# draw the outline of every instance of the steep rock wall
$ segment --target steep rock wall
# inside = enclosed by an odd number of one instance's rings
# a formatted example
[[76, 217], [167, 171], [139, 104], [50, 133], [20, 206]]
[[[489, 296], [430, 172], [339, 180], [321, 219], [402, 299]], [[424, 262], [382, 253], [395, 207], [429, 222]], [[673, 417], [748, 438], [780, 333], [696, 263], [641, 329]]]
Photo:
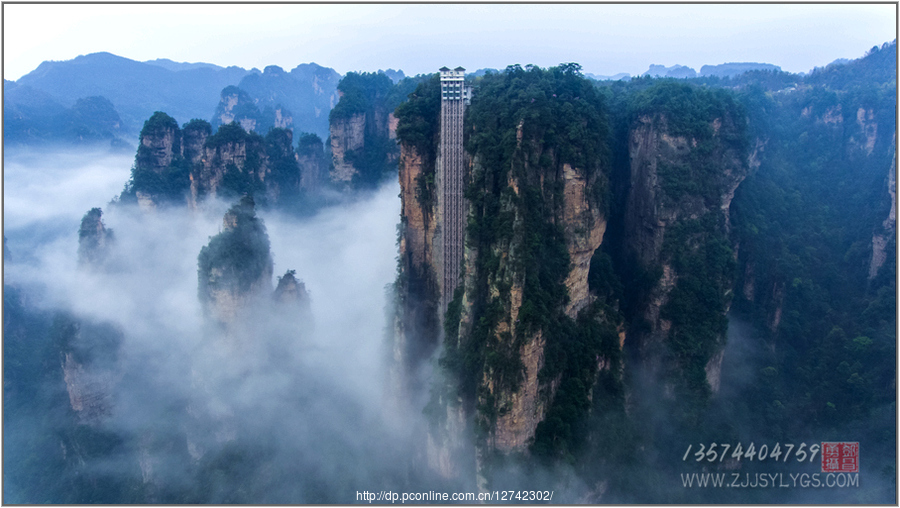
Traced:
[[301, 191], [308, 192], [314, 191], [320, 188], [324, 184], [327, 177], [327, 163], [325, 159], [324, 146], [322, 140], [314, 134], [304, 134], [299, 137], [296, 158], [300, 173], [299, 186]]
[[[502, 240], [491, 246], [492, 256], [498, 261], [497, 268], [487, 275], [489, 298], [504, 302], [492, 334], [500, 349], [513, 348], [511, 356], [518, 356], [521, 372], [514, 386], [503, 386], [497, 371], [488, 366], [483, 373], [479, 406], [491, 405], [496, 412], [487, 443], [488, 449], [503, 452], [524, 451], [546, 413], [559, 382], [558, 378], [542, 383], [538, 376], [544, 367], [547, 341], [542, 328], [523, 330], [520, 316], [525, 298], [527, 274], [519, 259], [525, 240], [525, 200], [513, 199], [501, 205], [501, 213], [512, 216], [514, 234], [511, 238]], [[544, 202], [541, 207], [552, 215], [545, 218], [562, 232], [562, 240], [570, 263], [562, 282], [568, 294], [568, 301], [561, 310], [570, 319], [592, 302], [588, 286], [588, 275], [591, 258], [601, 243], [606, 227], [606, 219], [593, 188], [599, 176], [563, 162], [550, 172], [532, 167], [526, 162], [523, 174], [510, 173], [507, 188], [519, 199], [530, 181], [539, 183]], [[466, 285], [477, 289], [477, 251], [469, 251], [465, 260]], [[519, 151], [531, 151], [538, 159], [542, 150], [537, 140], [522, 140], [524, 125], [520, 124], [517, 137]], [[473, 316], [472, 302], [463, 301], [463, 316]], [[557, 197], [552, 189], [562, 187], [561, 202], [554, 202]], [[471, 326], [467, 321], [461, 328]]]
[[430, 197], [432, 190], [426, 180], [434, 175], [434, 160], [427, 154], [421, 154], [415, 146], [402, 144], [399, 166], [399, 177], [401, 188], [401, 221], [399, 235], [399, 269], [401, 276], [397, 289], [400, 296], [394, 328], [394, 341], [391, 352], [390, 385], [399, 399], [409, 401], [422, 387], [419, 370], [438, 345], [440, 330], [440, 317], [438, 313], [439, 278], [440, 268], [436, 263], [436, 212], [436, 201]]
[[[656, 278], [646, 295], [639, 311], [641, 320], [647, 325], [635, 334], [644, 367], [658, 374], [666, 371], [668, 377], [683, 378], [687, 368], [703, 368], [708, 386], [713, 392], [718, 389], [725, 336], [724, 314], [728, 311], [733, 277], [728, 269], [707, 273], [680, 273], [690, 265], [690, 257], [731, 256], [729, 252], [715, 250], [726, 249], [730, 205], [737, 187], [747, 175], [750, 161], [738, 140], [744, 136], [740, 119], [726, 114], [704, 119], [694, 134], [673, 131], [665, 114], [649, 113], [637, 117], [629, 132], [630, 189], [625, 210], [625, 243], [627, 251], [634, 254], [639, 270]], [[716, 306], [705, 319], [708, 323], [702, 333], [689, 330], [688, 319], [679, 309], [681, 302], [690, 297], [691, 290], [681, 287], [683, 276], [688, 276], [692, 285], [703, 278], [717, 297]], [[700, 358], [672, 358], [673, 340], [693, 342], [703, 351], [701, 365], [696, 365]], [[694, 390], [702, 392], [704, 388], [695, 386]], [[673, 293], [680, 299], [672, 301]]]
[[347, 158], [348, 152], [360, 150], [365, 146], [366, 113], [359, 113], [348, 118], [334, 121], [330, 124], [330, 142], [333, 164], [331, 175], [332, 182], [341, 183], [349, 183], [358, 172], [351, 162]]
[[[896, 152], [895, 148], [893, 156], [886, 180], [887, 192], [890, 199], [890, 208], [887, 216], [881, 224], [880, 231], [876, 231], [873, 235], [872, 240], [872, 256], [869, 267], [868, 275], [869, 279], [874, 279], [885, 262], [887, 258], [887, 251], [888, 243], [896, 241], [896, 210], [897, 206], [896, 193]], [[874, 147], [874, 139], [870, 144]]]

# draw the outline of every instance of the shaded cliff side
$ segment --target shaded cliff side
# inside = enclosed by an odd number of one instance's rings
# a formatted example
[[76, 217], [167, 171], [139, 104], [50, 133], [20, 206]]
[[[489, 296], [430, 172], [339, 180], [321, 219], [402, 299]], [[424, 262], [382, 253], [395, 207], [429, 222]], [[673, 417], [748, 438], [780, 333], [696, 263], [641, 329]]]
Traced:
[[328, 113], [338, 102], [337, 84], [342, 77], [332, 69], [311, 63], [300, 65], [288, 72], [275, 65], [266, 66], [262, 73], [255, 72], [248, 74], [235, 86], [226, 87], [222, 91], [220, 101], [211, 123], [215, 128], [236, 121], [246, 129], [265, 135], [270, 128], [286, 128], [301, 132], [309, 132], [325, 138], [328, 134]]
[[261, 111], [258, 106], [258, 101], [254, 100], [248, 93], [236, 86], [230, 86], [223, 89], [221, 93], [221, 98], [211, 123], [216, 128], [233, 122], [239, 124], [246, 131], [264, 134], [273, 128], [290, 129], [293, 124], [293, 117], [290, 111], [280, 104], [266, 105]]
[[400, 157], [398, 171], [401, 189], [401, 214], [398, 234], [399, 252], [398, 280], [395, 286], [397, 301], [394, 329], [392, 334], [390, 384], [399, 399], [416, 399], [414, 387], [421, 386], [418, 371], [438, 345], [440, 329], [438, 311], [440, 288], [440, 267], [436, 265], [437, 202], [435, 194], [436, 155], [438, 151], [440, 124], [440, 86], [437, 76], [417, 86], [409, 101], [396, 108], [398, 121], [397, 136], [400, 146]]
[[[743, 93], [751, 121], [749, 127], [767, 142], [759, 158], [760, 165], [739, 188], [734, 200], [732, 221], [739, 248], [735, 307], [752, 318], [763, 332], [765, 345], [769, 348], [762, 367], [779, 374], [764, 385], [762, 426], [793, 432], [811, 428], [838, 428], [854, 420], [892, 428], [893, 423], [876, 423], [879, 412], [894, 404], [896, 380], [893, 360], [896, 349], [896, 175], [896, 42], [873, 48], [864, 58], [818, 70], [810, 75], [796, 89], [769, 94], [750, 89]], [[870, 450], [893, 446], [880, 431], [871, 432]], [[879, 459], [895, 462], [893, 455]]]
[[691, 408], [686, 414], [695, 419], [712, 392], [717, 391], [734, 276], [734, 257], [729, 236], [729, 209], [736, 189], [747, 174], [749, 166], [745, 114], [730, 93], [665, 82], [640, 92], [633, 100], [631, 125], [628, 133], [629, 187], [624, 219], [624, 248], [635, 260], [634, 270], [645, 283], [631, 316], [631, 336], [642, 367], [653, 379], [663, 380], [663, 396]]

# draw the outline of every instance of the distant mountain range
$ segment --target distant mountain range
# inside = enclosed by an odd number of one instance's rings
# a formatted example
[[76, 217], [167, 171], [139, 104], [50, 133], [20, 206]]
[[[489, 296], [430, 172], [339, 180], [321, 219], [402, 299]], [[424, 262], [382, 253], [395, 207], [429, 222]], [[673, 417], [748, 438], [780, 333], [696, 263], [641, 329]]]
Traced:
[[[780, 67], [772, 64], [750, 62], [726, 63], [718, 65], [703, 65], [699, 73], [693, 68], [677, 64], [669, 67], [663, 65], [653, 64], [640, 76], [645, 76], [684, 79], [713, 76], [722, 78], [733, 77], [754, 70], [781, 71]], [[631, 79], [631, 75], [627, 73], [620, 73], [609, 76], [584, 73], [588, 77], [597, 81]]]
[[[79, 56], [69, 61], [45, 61], [33, 71], [15, 81], [4, 81], [4, 141], [11, 143], [70, 142], [75, 143], [111, 141], [115, 144], [134, 144], [145, 120], [157, 111], [164, 111], [182, 124], [196, 118], [210, 121], [213, 127], [235, 120], [246, 119], [263, 135], [269, 126], [285, 126], [298, 132], [312, 132], [324, 140], [328, 135], [328, 114], [337, 102], [337, 85], [342, 76], [336, 70], [313, 63], [301, 64], [288, 72], [277, 66], [268, 66], [263, 71], [232, 66], [224, 67], [204, 62], [188, 63], [162, 58], [141, 62], [104, 52]], [[776, 65], [763, 63], [727, 63], [719, 65], [704, 65], [699, 73], [690, 67], [653, 65], [643, 75], [676, 78], [687, 78], [711, 76], [730, 77], [752, 70], [781, 70]], [[586, 73], [587, 77], [597, 80], [631, 79], [627, 73], [604, 76]], [[395, 84], [405, 76], [402, 70], [388, 69], [384, 72]], [[476, 77], [496, 69], [479, 69], [469, 74]]]
[[[295, 128], [327, 136], [328, 113], [336, 100], [334, 94], [340, 75], [332, 69], [313, 64], [301, 64], [290, 72], [272, 73], [288, 77], [279, 81], [254, 68], [249, 70], [237, 66], [223, 67], [206, 63], [182, 63], [164, 59], [141, 62], [103, 52], [80, 56], [68, 61], [45, 61], [36, 69], [16, 81], [4, 81], [4, 141], [13, 143], [102, 141], [115, 139], [134, 143], [145, 121], [156, 111], [164, 111], [182, 124], [192, 119], [212, 120], [224, 88], [240, 84], [258, 103], [261, 110], [270, 102], [281, 100], [293, 111]], [[96, 119], [69, 111], [87, 97], [93, 105], [108, 104], [111, 108]], [[110, 122], [112, 113], [116, 115], [115, 122]], [[82, 120], [88, 123], [76, 126]]]
[[204, 66], [176, 71], [166, 67], [158, 61], [154, 63], [139, 62], [107, 53], [93, 53], [67, 61], [55, 62], [44, 62], [35, 70], [16, 81], [16, 85], [24, 85], [48, 94], [64, 107], [71, 107], [80, 98], [102, 96], [111, 101], [122, 120], [122, 131], [126, 136], [136, 138], [145, 120], [158, 110], [163, 110], [181, 122], [186, 122], [193, 118], [209, 118], [218, 100], [220, 91], [229, 84], [236, 84], [245, 76], [253, 72], [239, 67], [222, 67]]

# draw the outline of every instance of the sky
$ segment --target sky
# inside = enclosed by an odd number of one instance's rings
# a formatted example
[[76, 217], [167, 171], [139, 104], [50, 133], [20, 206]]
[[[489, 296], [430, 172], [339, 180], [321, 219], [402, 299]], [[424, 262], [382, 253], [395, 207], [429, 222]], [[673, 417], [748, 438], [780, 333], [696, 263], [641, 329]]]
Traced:
[[247, 69], [278, 65], [287, 70], [312, 61], [342, 73], [394, 68], [411, 75], [434, 72], [441, 66], [502, 69], [511, 64], [550, 66], [565, 62], [579, 62], [585, 72], [606, 76], [622, 72], [638, 76], [652, 65], [688, 65], [699, 72], [702, 65], [730, 62], [763, 62], [777, 65], [787, 72], [805, 72], [840, 58], [858, 58], [873, 46], [896, 39], [897, 4], [362, 4], [3, 4], [3, 78], [15, 81], [46, 60], [66, 60], [101, 50], [138, 61], [166, 58], [180, 62], [205, 62], [223, 66], [236, 65]]

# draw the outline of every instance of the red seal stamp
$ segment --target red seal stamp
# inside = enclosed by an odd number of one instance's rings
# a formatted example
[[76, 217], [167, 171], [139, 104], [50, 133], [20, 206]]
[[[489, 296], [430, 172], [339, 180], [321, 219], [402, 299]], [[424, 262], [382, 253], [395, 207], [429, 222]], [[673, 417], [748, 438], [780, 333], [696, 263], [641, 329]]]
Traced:
[[822, 472], [831, 473], [857, 473], [859, 470], [859, 442], [822, 442], [822, 452], [821, 457], [822, 461], [821, 468]]

